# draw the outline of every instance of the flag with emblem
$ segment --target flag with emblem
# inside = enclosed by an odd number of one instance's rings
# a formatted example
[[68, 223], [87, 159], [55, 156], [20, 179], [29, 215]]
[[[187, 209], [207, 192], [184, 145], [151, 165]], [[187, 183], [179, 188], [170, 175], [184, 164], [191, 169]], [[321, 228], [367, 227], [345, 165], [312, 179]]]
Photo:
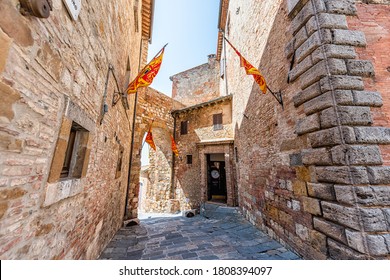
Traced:
[[265, 79], [261, 74], [260, 71], [247, 61], [241, 54], [229, 41], [225, 36], [225, 39], [228, 43], [233, 49], [240, 58], [240, 66], [245, 68], [246, 74], [248, 75], [252, 75], [256, 83], [257, 83], [264, 94], [267, 92], [267, 87]]
[[129, 95], [130, 94], [137, 92], [138, 88], [142, 87], [146, 87], [150, 85], [151, 84], [158, 73], [161, 66], [164, 52], [164, 50], [167, 44], [157, 53], [157, 54], [142, 70], [137, 76], [128, 86], [126, 91]]
[[179, 154], [177, 147], [177, 146], [174, 139], [172, 135], [171, 136], [171, 145], [172, 151], [177, 157]]
[[149, 144], [152, 149], [156, 150], [156, 147], [153, 139], [152, 130], [151, 132], [152, 128], [151, 125], [145, 139], [145, 142]]

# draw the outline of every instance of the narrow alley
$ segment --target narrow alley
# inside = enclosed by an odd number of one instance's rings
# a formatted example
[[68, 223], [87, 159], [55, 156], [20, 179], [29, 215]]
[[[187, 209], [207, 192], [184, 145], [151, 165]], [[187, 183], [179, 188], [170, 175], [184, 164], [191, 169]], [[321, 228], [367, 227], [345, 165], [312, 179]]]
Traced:
[[189, 218], [182, 216], [151, 217], [145, 216], [138, 225], [121, 228], [101, 254], [100, 259], [155, 260], [185, 260], [189, 259], [196, 260], [279, 260], [300, 259], [298, 256], [253, 226], [241, 216], [237, 208], [224, 206], [216, 204], [206, 203], [202, 215], [197, 215]]
[[[100, 1], [63, 0], [1, 0], [0, 5], [0, 260], [102, 260], [109, 259], [158, 260], [162, 259], [237, 260], [261, 259], [344, 260], [390, 260], [390, 55], [390, 0], [122, 0]], [[189, 211], [200, 213], [193, 217], [177, 216]], [[123, 226], [139, 218], [139, 225]], [[165, 214], [161, 218], [152, 213]]]

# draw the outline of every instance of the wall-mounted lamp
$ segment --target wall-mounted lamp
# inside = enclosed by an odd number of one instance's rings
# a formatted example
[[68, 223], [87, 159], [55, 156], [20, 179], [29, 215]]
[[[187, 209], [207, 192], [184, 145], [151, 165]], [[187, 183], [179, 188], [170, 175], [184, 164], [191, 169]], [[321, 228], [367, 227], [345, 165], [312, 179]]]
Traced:
[[50, 14], [50, 11], [52, 11], [52, 0], [20, 0], [20, 6], [21, 4], [20, 12], [24, 15], [31, 15], [40, 18], [48, 18]]

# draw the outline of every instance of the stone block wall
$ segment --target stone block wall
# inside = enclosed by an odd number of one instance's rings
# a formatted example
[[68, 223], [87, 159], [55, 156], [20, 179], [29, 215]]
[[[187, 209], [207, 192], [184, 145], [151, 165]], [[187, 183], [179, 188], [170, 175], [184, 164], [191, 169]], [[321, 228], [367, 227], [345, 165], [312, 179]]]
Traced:
[[[0, 203], [0, 259], [95, 259], [121, 225], [124, 213], [130, 145], [130, 123], [121, 101], [113, 107], [112, 102], [114, 91], [118, 90], [112, 75], [108, 73], [109, 65], [113, 65], [120, 91], [125, 90], [127, 68], [133, 69], [129, 74], [131, 78], [137, 76], [141, 38], [141, 33], [135, 29], [133, 5], [136, 1], [83, 1], [80, 15], [76, 22], [71, 19], [62, 1], [53, 1], [53, 9], [48, 19], [41, 19], [31, 16], [23, 16], [19, 11], [19, 0], [5, 0], [0, 3]], [[59, 179], [72, 122], [76, 122], [89, 137], [79, 138], [79, 155], [84, 155], [85, 161], [76, 162], [77, 175]], [[100, 124], [103, 103], [108, 104], [108, 110]], [[120, 152], [123, 148], [122, 165], [118, 168]], [[138, 12], [141, 19], [141, 4]], [[105, 88], [107, 95], [104, 99]]]
[[245, 75], [234, 52], [228, 48], [227, 63], [228, 87], [233, 96], [233, 122], [235, 126], [235, 144], [238, 156], [237, 179], [240, 206], [249, 220], [301, 254], [304, 258], [323, 259], [373, 259], [389, 258], [389, 249], [387, 243], [389, 236], [388, 169], [384, 160], [387, 156], [388, 128], [378, 115], [386, 116], [385, 94], [388, 90], [385, 70], [386, 58], [378, 55], [384, 48], [370, 47], [370, 32], [374, 33], [386, 45], [388, 33], [385, 20], [388, 4], [357, 4], [353, 1], [314, 0], [292, 1], [245, 1], [232, 0], [229, 5], [228, 18], [225, 34], [243, 55], [263, 73], [271, 89], [283, 91], [284, 109], [268, 94], [263, 96], [251, 77]]
[[[170, 78], [172, 81], [172, 98], [185, 105], [186, 106], [190, 106], [208, 101], [213, 99], [219, 97], [219, 74], [220, 66], [219, 62], [215, 60], [215, 55], [209, 55], [208, 61], [209, 62], [193, 68], [174, 75]], [[179, 107], [174, 109], [180, 109]]]
[[[295, 107], [303, 107], [306, 117], [298, 120], [297, 127], [297, 135], [307, 135], [312, 148], [301, 152], [302, 162], [312, 173], [307, 186], [313, 188], [305, 200], [309, 200], [307, 210], [314, 210], [311, 206], [316, 206], [317, 210], [309, 212], [313, 215], [313, 228], [326, 236], [328, 244], [327, 257], [332, 258], [388, 258], [390, 253], [385, 240], [389, 237], [388, 218], [388, 193], [387, 167], [383, 166], [381, 150], [378, 144], [389, 144], [385, 137], [389, 128], [376, 126], [373, 120], [373, 114], [383, 105], [381, 94], [364, 85], [375, 79], [375, 71], [372, 60], [375, 60], [375, 56], [358, 57], [355, 51], [368, 45], [364, 30], [370, 30], [374, 26], [358, 28], [365, 25], [358, 13], [355, 1], [326, 1], [308, 1], [298, 13], [292, 16], [292, 23], [290, 29], [294, 37], [287, 49], [288, 56], [295, 53], [296, 65], [290, 72], [290, 81], [294, 81], [299, 76], [298, 82], [302, 90], [294, 98]], [[361, 10], [362, 17], [375, 12], [380, 7], [371, 4], [365, 5], [366, 11]], [[360, 22], [353, 26], [348, 22]], [[378, 82], [382, 87], [387, 84]], [[386, 4], [383, 9], [389, 8]]]

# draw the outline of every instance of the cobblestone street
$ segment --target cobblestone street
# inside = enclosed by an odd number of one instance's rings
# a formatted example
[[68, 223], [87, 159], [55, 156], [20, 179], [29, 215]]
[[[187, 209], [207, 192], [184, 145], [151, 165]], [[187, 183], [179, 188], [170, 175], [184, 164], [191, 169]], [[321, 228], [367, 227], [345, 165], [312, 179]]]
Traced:
[[247, 222], [235, 208], [220, 206], [213, 204], [206, 204], [204, 213], [191, 218], [183, 217], [159, 217], [142, 219], [140, 225], [120, 229], [102, 253], [99, 259], [118, 259], [141, 260], [170, 259], [193, 259], [210, 260], [237, 259], [241, 260], [250, 259], [282, 260], [299, 259], [297, 255], [285, 248], [280, 244]]

